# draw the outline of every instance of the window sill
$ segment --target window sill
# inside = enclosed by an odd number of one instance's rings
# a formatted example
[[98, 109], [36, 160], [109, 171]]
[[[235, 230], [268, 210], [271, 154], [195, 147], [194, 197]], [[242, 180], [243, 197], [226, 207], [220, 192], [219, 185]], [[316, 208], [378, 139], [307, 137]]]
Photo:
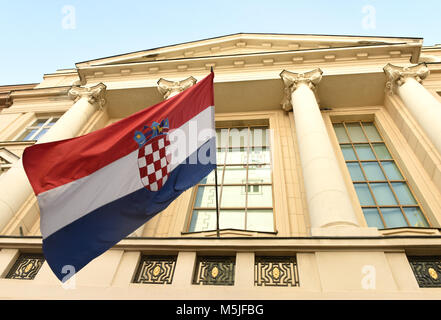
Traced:
[[406, 227], [401, 227], [399, 228], [394, 228], [379, 230], [380, 234], [385, 235], [437, 235], [441, 235], [439, 229], [435, 228], [428, 228]]
[[[235, 229], [223, 229], [219, 231], [220, 237], [263, 237], [267, 236], [269, 237], [273, 237], [277, 235], [277, 231], [273, 232], [255, 231], [250, 231]], [[182, 237], [190, 237], [194, 236], [203, 237], [217, 237], [217, 230], [207, 230], [209, 231], [187, 232], [181, 232]]]
[[36, 143], [38, 141], [34, 140], [30, 140], [26, 141], [20, 140], [16, 140], [18, 141], [0, 141], [0, 147], [4, 146], [15, 145], [32, 145]]

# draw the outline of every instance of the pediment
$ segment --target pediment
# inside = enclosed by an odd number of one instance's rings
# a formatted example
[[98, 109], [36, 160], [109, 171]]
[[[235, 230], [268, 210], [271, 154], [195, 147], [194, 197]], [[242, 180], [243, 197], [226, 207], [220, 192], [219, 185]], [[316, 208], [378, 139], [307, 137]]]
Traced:
[[410, 43], [422, 45], [422, 38], [416, 38], [382, 37], [348, 36], [310, 35], [266, 34], [254, 34], [241, 33], [231, 35], [196, 41], [140, 51], [109, 57], [81, 62], [76, 64], [77, 68], [87, 67], [148, 62], [207, 57], [258, 54], [273, 52], [281, 52], [301, 50], [304, 51], [311, 50], [364, 47], [383, 45], [393, 45]]

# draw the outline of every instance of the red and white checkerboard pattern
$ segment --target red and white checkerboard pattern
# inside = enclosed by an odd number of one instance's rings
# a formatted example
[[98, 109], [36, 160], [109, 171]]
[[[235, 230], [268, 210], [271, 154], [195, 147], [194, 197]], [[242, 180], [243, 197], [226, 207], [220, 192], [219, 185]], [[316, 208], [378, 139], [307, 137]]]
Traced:
[[149, 191], [159, 191], [166, 182], [168, 178], [170, 166], [170, 155], [167, 154], [166, 149], [169, 144], [168, 135], [160, 135], [151, 140], [145, 145], [139, 149], [138, 158], [138, 163], [140, 175], [143, 184]]

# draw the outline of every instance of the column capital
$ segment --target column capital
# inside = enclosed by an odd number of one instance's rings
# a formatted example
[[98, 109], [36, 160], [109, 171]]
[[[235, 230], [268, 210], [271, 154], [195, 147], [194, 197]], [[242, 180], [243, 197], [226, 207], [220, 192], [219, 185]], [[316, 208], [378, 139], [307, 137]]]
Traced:
[[172, 81], [161, 78], [159, 79], [157, 83], [159, 92], [163, 95], [164, 99], [165, 100], [169, 98], [172, 94], [176, 94], [181, 92], [194, 85], [197, 81], [194, 77], [190, 76], [189, 78], [179, 81]]
[[304, 73], [296, 73], [285, 70], [283, 70], [280, 74], [285, 86], [284, 91], [284, 97], [281, 103], [284, 110], [289, 111], [292, 109], [291, 96], [293, 92], [297, 89], [300, 84], [305, 84], [316, 93], [316, 87], [321, 80], [323, 72], [319, 67], [315, 69]]
[[86, 88], [87, 87], [72, 87], [68, 93], [69, 97], [76, 102], [78, 100], [83, 97], [86, 97], [89, 103], [97, 106], [101, 109], [104, 105], [106, 101], [104, 97], [106, 92], [106, 87], [102, 82], [94, 86]]
[[407, 67], [401, 67], [393, 65], [389, 63], [383, 68], [387, 78], [386, 87], [390, 94], [393, 94], [394, 89], [396, 86], [400, 86], [404, 84], [407, 78], [413, 78], [420, 83], [428, 76], [430, 72], [425, 63]]

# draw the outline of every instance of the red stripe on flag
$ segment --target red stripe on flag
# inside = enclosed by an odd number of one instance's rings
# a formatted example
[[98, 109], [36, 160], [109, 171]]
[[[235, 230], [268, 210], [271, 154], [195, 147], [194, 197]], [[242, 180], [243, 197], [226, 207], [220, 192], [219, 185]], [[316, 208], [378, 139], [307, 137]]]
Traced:
[[23, 156], [23, 166], [36, 195], [84, 177], [135, 151], [139, 147], [133, 138], [135, 130], [141, 130], [145, 124], [151, 126], [153, 121], [160, 122], [168, 117], [170, 129], [178, 128], [204, 110], [210, 106], [214, 106], [213, 87], [214, 73], [210, 73], [207, 77], [183, 92], [165, 101], [140, 111], [107, 127], [76, 138], [34, 145], [25, 149]]

